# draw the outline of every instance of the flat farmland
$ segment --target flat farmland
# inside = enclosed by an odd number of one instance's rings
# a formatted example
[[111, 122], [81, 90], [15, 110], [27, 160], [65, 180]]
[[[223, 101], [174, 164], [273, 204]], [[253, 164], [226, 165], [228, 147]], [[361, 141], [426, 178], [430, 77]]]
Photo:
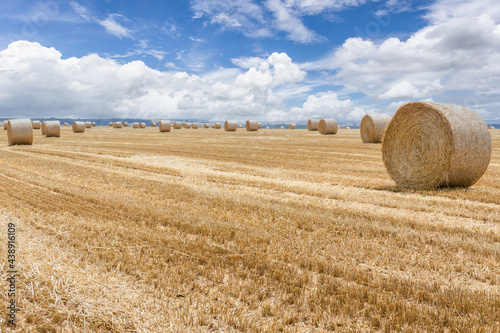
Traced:
[[[426, 191], [397, 188], [383, 166], [380, 144], [362, 144], [358, 130], [340, 130], [337, 135], [325, 136], [303, 130], [270, 130], [226, 132], [213, 129], [184, 129], [160, 134], [157, 128], [144, 129], [96, 127], [75, 135], [68, 126], [63, 128], [60, 138], [45, 138], [35, 129], [33, 146], [8, 146], [5, 133], [0, 139], [0, 243], [7, 245], [7, 222], [15, 223], [18, 249], [17, 270], [18, 331], [35, 332], [326, 332], [330, 331], [477, 332], [499, 332], [500, 324], [500, 130], [492, 130], [493, 154], [488, 170], [474, 187]], [[5, 327], [8, 282], [2, 278], [1, 327]], [[7, 256], [6, 246], [1, 245], [0, 259], [5, 277]]]

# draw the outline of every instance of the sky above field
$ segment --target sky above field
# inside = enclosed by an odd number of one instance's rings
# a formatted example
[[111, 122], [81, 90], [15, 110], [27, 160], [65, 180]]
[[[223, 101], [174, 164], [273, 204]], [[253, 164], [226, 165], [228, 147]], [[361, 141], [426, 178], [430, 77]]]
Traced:
[[430, 0], [426, 1], [368, 0], [153, 0], [137, 1], [93, 0], [18, 0], [0, 2], [0, 117], [52, 117], [174, 119], [235, 120], [255, 119], [271, 121], [302, 121], [312, 118], [335, 118], [339, 121], [359, 121], [365, 113], [394, 113], [399, 106], [409, 101], [428, 100], [465, 105], [479, 112], [486, 121], [500, 123], [500, 0]]

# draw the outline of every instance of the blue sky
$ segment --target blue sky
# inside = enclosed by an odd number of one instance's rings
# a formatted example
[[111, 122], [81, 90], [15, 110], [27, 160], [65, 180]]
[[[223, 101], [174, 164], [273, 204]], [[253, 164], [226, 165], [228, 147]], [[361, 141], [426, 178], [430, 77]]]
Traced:
[[413, 100], [428, 100], [466, 105], [479, 112], [488, 122], [500, 121], [500, 4], [495, 0], [435, 0], [419, 1], [377, 0], [168, 0], [127, 1], [67, 0], [20, 0], [0, 3], [0, 117], [30, 116], [81, 117], [194, 118], [212, 120], [257, 118], [272, 121], [304, 121], [310, 118], [333, 117], [340, 121], [359, 121], [365, 113], [394, 113], [400, 105]]

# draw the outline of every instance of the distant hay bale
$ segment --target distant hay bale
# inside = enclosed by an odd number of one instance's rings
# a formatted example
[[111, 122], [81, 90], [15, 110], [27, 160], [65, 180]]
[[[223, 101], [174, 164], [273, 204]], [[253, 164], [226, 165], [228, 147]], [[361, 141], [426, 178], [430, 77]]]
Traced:
[[65, 122], [64, 125], [65, 126], [69, 126], [69, 123]]
[[469, 187], [479, 180], [488, 167], [492, 150], [490, 134], [484, 121], [477, 113], [463, 106], [428, 102], [411, 102], [400, 107], [388, 125], [382, 140], [382, 155], [384, 163], [388, 172], [397, 185], [412, 188], [464, 187]]
[[60, 137], [60, 127], [61, 129], [60, 121], [56, 120], [54, 121], [44, 121], [45, 127], [45, 136], [48, 137]]
[[176, 129], [180, 129], [182, 128], [182, 124], [183, 123], [179, 122], [174, 121], [173, 124], [173, 128]]
[[243, 128], [243, 125], [240, 124], [239, 126], [238, 124], [238, 128]]
[[139, 123], [137, 122], [133, 122], [132, 127], [135, 128], [139, 128]]
[[156, 127], [157, 126], [156, 122], [151, 122], [151, 127]]
[[383, 134], [392, 117], [386, 114], [375, 114], [371, 115], [367, 114], [362, 118], [360, 125], [360, 130], [361, 138], [363, 143], [378, 143], [382, 142]]
[[284, 127], [283, 126], [279, 126], [279, 129], [284, 129]]
[[345, 129], [352, 129], [350, 127], [346, 126]]
[[96, 122], [92, 122], [91, 125], [93, 127], [97, 126], [96, 125]]
[[237, 122], [235, 121], [230, 121], [226, 120], [224, 124], [224, 130], [227, 131], [236, 131], [237, 129]]
[[186, 129], [191, 129], [192, 125], [192, 124], [188, 122], [184, 122], [186, 123], [183, 123], [183, 127]]
[[222, 124], [220, 123], [215, 123], [214, 126], [215, 124], [215, 129], [221, 129], [222, 128]]
[[246, 123], [246, 130], [249, 131], [257, 131], [259, 128], [259, 122], [255, 120], [247, 120]]
[[198, 129], [199, 127], [200, 126], [196, 123], [193, 123], [192, 125], [192, 129]]
[[495, 129], [495, 127], [493, 126], [488, 126], [488, 129]]
[[309, 131], [318, 131], [319, 125], [319, 120], [313, 119], [309, 119], [307, 125], [308, 132]]
[[318, 127], [319, 133], [323, 135], [336, 134], [338, 130], [338, 125], [336, 120], [334, 119], [320, 119]]
[[109, 126], [113, 126], [115, 124], [113, 122], [109, 122]]
[[33, 132], [32, 123], [30, 119], [15, 119], [7, 121], [7, 134], [8, 142], [9, 146], [14, 145], [32, 145], [33, 141]]
[[160, 120], [159, 123], [159, 131], [162, 132], [170, 132], [171, 126], [171, 125], [170, 121], [164, 120]]
[[260, 130], [262, 126], [260, 122], [258, 123], [258, 127]]
[[86, 125], [85, 127], [85, 122], [78, 121], [74, 121], [72, 125], [72, 129], [74, 133], [84, 133], [85, 131]]
[[45, 135], [46, 129], [46, 121], [43, 121], [41, 125], [41, 134], [44, 135]]
[[289, 124], [289, 129], [296, 129], [296, 124], [292, 123]]
[[204, 123], [203, 127], [205, 128], [209, 128], [211, 126], [207, 123]]
[[7, 130], [8, 128], [8, 121], [4, 121], [3, 126], [4, 126], [4, 130]]
[[36, 120], [34, 121], [32, 121], [32, 129], [41, 129], [41, 125], [40, 121]]
[[87, 128], [91, 128], [92, 127], [92, 123], [90, 122], [85, 122], [85, 127]]
[[129, 125], [129, 123], [127, 122], [123, 122], [123, 127], [128, 127]]
[[146, 123], [142, 122], [140, 123], [139, 124], [139, 128], [146, 128], [146, 126], [147, 128]]
[[113, 127], [116, 128], [122, 128], [122, 122], [114, 122], [114, 123]]
[[268, 125], [266, 128], [265, 126], [265, 129], [269, 129]]

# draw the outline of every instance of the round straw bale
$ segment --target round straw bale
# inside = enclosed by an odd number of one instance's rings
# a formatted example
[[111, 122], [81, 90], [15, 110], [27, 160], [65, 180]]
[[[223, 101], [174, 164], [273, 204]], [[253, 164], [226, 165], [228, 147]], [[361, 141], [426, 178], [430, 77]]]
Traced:
[[193, 123], [192, 126], [193, 129], [198, 129], [199, 127], [200, 126], [196, 123]]
[[41, 127], [41, 134], [44, 135], [45, 135], [46, 131], [46, 121], [43, 121]]
[[122, 128], [122, 122], [115, 122], [113, 126], [115, 128]]
[[260, 122], [258, 123], [258, 127], [260, 130], [262, 126]]
[[292, 123], [289, 124], [289, 129], [296, 129], [296, 124]]
[[243, 125], [240, 124], [239, 126], [238, 124], [238, 128], [243, 128]]
[[123, 127], [128, 127], [129, 125], [129, 123], [127, 122], [123, 122]]
[[173, 128], [176, 129], [180, 129], [182, 128], [182, 124], [183, 123], [179, 122], [174, 121], [173, 124]]
[[258, 121], [254, 120], [247, 120], [246, 123], [246, 130], [249, 131], [257, 131], [259, 129], [259, 125]]
[[157, 126], [156, 122], [151, 122], [151, 127], [156, 127]]
[[230, 121], [226, 120], [224, 124], [224, 127], [225, 131], [236, 131], [237, 129], [237, 122], [235, 121]]
[[204, 123], [203, 127], [205, 128], [209, 128], [211, 126], [207, 123]]
[[220, 123], [215, 123], [214, 126], [215, 124], [215, 129], [221, 129], [222, 128], [222, 124]]
[[60, 137], [60, 121], [56, 120], [57, 121], [46, 121], [42, 122], [45, 124], [45, 136], [48, 137]]
[[183, 122], [183, 127], [187, 129], [190, 129], [192, 125], [191, 123], [185, 122], [184, 124]]
[[495, 129], [495, 127], [493, 126], [488, 126], [488, 129]]
[[40, 121], [36, 120], [34, 121], [32, 121], [32, 128], [35, 129], [39, 129], [41, 128], [41, 124]]
[[32, 123], [30, 119], [16, 119], [7, 121], [7, 133], [9, 147], [11, 145], [32, 145], [33, 141], [33, 132]]
[[90, 122], [85, 122], [85, 127], [87, 128], [91, 128], [92, 127], [92, 123]]
[[65, 126], [69, 126], [69, 123], [65, 122], [64, 125]]
[[346, 126], [345, 129], [352, 129], [350, 127]]
[[284, 129], [284, 127], [283, 126], [279, 126], [279, 129]]
[[170, 121], [164, 120], [160, 120], [159, 123], [159, 131], [162, 132], [170, 132], [171, 126], [171, 125]]
[[97, 126], [96, 125], [96, 122], [92, 122], [91, 125], [93, 127]]
[[115, 124], [113, 122], [109, 122], [109, 126], [113, 126]]
[[132, 127], [135, 128], [139, 128], [139, 123], [137, 122], [133, 122]]
[[85, 132], [85, 127], [86, 129], [85, 122], [78, 121], [74, 121], [72, 125], [72, 129], [74, 133], [81, 133]]
[[146, 128], [146, 123], [142, 122], [140, 123], [139, 124], [139, 128]]
[[461, 187], [469, 187], [478, 181], [488, 167], [492, 151], [490, 135], [485, 122], [476, 112], [462, 106], [450, 104], [426, 102], [411, 102], [400, 107], [388, 125], [382, 140], [382, 155], [384, 163], [388, 172], [397, 185], [414, 188]]
[[7, 130], [8, 126], [8, 121], [4, 121], [3, 126], [4, 126], [4, 130]]
[[309, 119], [307, 125], [308, 132], [309, 131], [318, 131], [319, 125], [319, 120], [313, 119]]
[[338, 130], [338, 125], [336, 120], [334, 119], [320, 119], [318, 129], [320, 134], [325, 135], [332, 134], [336, 134]]
[[269, 127], [265, 127], [265, 129], [269, 129]]
[[386, 114], [376, 114], [372, 115], [366, 114], [362, 119], [360, 125], [360, 130], [361, 138], [363, 143], [380, 143], [382, 140], [383, 134], [392, 117]]

